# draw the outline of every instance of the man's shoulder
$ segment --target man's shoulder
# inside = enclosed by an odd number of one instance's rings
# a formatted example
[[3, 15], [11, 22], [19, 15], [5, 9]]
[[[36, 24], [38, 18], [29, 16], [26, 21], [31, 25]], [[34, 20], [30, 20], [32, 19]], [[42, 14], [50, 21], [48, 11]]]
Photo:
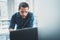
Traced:
[[33, 16], [33, 12], [29, 12], [27, 13], [31, 16]]
[[29, 20], [30, 19], [34, 19], [34, 15], [33, 12], [29, 12], [28, 15]]
[[17, 12], [12, 15], [13, 16], [17, 16], [18, 14], [18, 12]]

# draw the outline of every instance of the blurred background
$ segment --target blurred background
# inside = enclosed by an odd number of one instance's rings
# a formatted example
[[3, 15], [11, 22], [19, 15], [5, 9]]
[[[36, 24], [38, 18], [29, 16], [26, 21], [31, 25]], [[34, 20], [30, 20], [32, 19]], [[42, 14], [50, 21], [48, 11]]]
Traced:
[[34, 27], [38, 27], [38, 40], [50, 40], [48, 39], [53, 40], [51, 39], [56, 40], [54, 39], [59, 40], [60, 36], [60, 0], [0, 0], [0, 40], [10, 40], [9, 37], [9, 31], [8, 31], [10, 20], [13, 14], [18, 11], [18, 7], [20, 2], [27, 2], [29, 4], [30, 8], [29, 10], [34, 13], [34, 17], [35, 19], [33, 28]]

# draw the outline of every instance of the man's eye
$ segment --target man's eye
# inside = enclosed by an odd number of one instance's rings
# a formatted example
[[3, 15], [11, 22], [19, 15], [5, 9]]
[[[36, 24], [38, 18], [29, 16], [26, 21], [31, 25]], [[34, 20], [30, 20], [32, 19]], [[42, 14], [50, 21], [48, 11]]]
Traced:
[[21, 13], [24, 13], [22, 10]]
[[24, 12], [27, 13], [27, 11]]

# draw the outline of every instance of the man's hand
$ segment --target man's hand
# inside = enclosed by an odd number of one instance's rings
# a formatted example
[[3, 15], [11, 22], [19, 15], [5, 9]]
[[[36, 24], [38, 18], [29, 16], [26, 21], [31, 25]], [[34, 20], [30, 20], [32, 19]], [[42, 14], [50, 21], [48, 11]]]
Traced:
[[13, 29], [9, 29], [10, 32], [15, 30]]

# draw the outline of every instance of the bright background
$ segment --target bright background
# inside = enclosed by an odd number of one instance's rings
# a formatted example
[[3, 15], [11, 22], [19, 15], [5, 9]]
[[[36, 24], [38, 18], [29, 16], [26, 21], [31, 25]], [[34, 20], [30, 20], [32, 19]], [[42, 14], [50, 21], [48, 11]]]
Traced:
[[[9, 31], [8, 32], [9, 24], [9, 20], [10, 20], [12, 15], [16, 12], [18, 11], [18, 6], [20, 2], [27, 2], [28, 3], [30, 7], [30, 11], [34, 13], [35, 21], [34, 22], [34, 26], [32, 27], [38, 27], [38, 33], [39, 37], [38, 38], [39, 40], [42, 39], [57, 39], [58, 40], [60, 37], [60, 0], [0, 0], [0, 40], [5, 40], [9, 40], [9, 35], [8, 37]], [[3, 34], [4, 34], [4, 35], [3, 36]], [[3, 38], [4, 39], [2, 39], [2, 38]]]

